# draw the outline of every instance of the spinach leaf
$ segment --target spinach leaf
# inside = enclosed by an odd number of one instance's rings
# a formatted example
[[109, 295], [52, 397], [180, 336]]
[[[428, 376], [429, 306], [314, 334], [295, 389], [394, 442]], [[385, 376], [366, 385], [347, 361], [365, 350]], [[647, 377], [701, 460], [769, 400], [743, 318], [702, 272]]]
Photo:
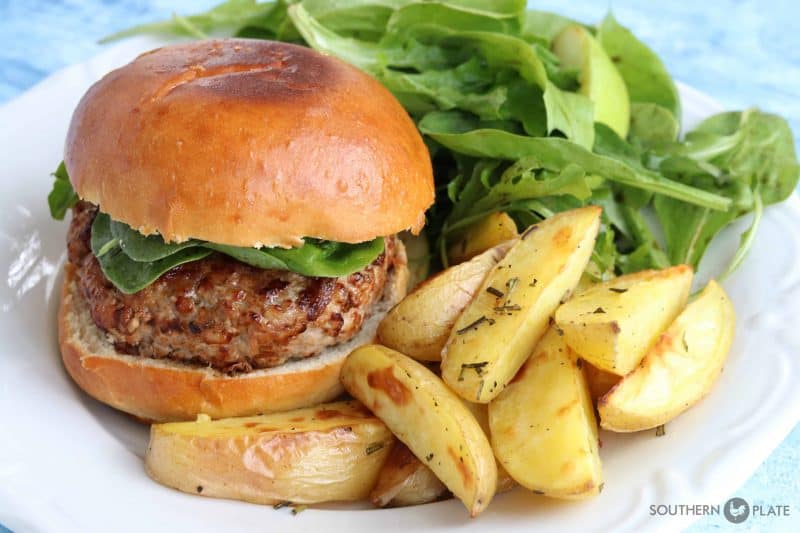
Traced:
[[79, 201], [79, 198], [72, 187], [64, 162], [62, 161], [57, 168], [57, 170], [51, 175], [55, 177], [52, 189], [47, 199], [51, 217], [57, 220], [63, 220], [67, 211]]
[[124, 223], [111, 219], [106, 214], [98, 213], [97, 217], [104, 217], [109, 219], [108, 225], [112, 236], [125, 254], [135, 262], [153, 262], [167, 257], [181, 250], [201, 245], [202, 241], [192, 239], [182, 243], [167, 243], [158, 235], [145, 236]]
[[664, 107], [679, 120], [680, 114], [680, 103], [677, 87], [660, 59], [652, 50], [639, 40], [626, 28], [622, 26], [609, 14], [597, 28], [597, 38], [608, 55], [615, 64], [627, 87], [631, 102], [652, 103]]
[[277, 248], [250, 248], [234, 247], [204, 242], [202, 246], [219, 251], [236, 259], [259, 268], [289, 270], [306, 276], [321, 277], [336, 277], [348, 275], [361, 269], [376, 259], [384, 250], [384, 238], [378, 238], [371, 241], [357, 244], [350, 244], [312, 239], [307, 239], [301, 247], [287, 249]]
[[261, 249], [231, 246], [212, 243], [203, 243], [204, 247], [214, 250], [229, 256], [241, 262], [263, 269], [291, 270], [287, 264], [272, 254]]
[[214, 250], [247, 264], [264, 269], [290, 270], [306, 276], [333, 277], [348, 275], [363, 268], [384, 251], [384, 241], [382, 237], [361, 244], [349, 244], [311, 239], [307, 239], [303, 246], [291, 249], [238, 247], [212, 243], [194, 239], [179, 244], [166, 242], [158, 235], [143, 236], [124, 223], [112, 220], [106, 213], [98, 213], [92, 226], [91, 244], [93, 252], [100, 262], [101, 268], [108, 279], [125, 294], [135, 293], [153, 282], [166, 271], [181, 264], [207, 257]]
[[156, 261], [146, 262], [139, 262], [133, 260], [125, 254], [111, 230], [111, 218], [102, 213], [98, 213], [92, 225], [91, 246], [93, 253], [97, 258], [104, 275], [110, 281], [123, 293], [130, 294], [137, 292], [149, 285], [167, 271], [179, 265], [201, 259], [211, 254], [211, 250], [195, 247], [180, 250], [175, 253]]

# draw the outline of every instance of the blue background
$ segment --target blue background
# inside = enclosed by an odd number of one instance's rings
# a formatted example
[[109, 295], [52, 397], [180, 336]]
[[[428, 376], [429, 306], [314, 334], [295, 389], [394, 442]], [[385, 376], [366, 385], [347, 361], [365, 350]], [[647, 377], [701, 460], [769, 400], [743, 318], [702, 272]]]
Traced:
[[[629, 27], [661, 56], [674, 77], [711, 95], [727, 108], [740, 109], [755, 105], [788, 118], [800, 144], [800, 6], [797, 0], [745, 1], [719, 1], [685, 0], [662, 2], [623, 1], [603, 2], [583, 0], [565, 2], [544, 0], [529, 2], [532, 7], [559, 12], [585, 22], [598, 22], [610, 8], [620, 22]], [[92, 0], [32, 1], [0, 0], [0, 104], [14, 97], [59, 68], [88, 59], [103, 49], [96, 41], [109, 33], [140, 23], [168, 17], [173, 12], [188, 14], [205, 9], [217, 3], [213, 0]], [[742, 488], [731, 487], [732, 492], [754, 504], [790, 504], [793, 516], [789, 519], [752, 519], [734, 528], [738, 531], [800, 531], [800, 429], [799, 425]], [[733, 528], [721, 517], [710, 517], [700, 521], [689, 529], [694, 533]]]

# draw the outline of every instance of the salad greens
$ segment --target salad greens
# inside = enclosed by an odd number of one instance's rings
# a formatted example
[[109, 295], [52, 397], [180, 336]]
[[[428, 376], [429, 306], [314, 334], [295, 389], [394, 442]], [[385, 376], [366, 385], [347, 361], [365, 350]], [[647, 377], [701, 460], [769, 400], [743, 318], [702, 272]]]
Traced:
[[[417, 124], [429, 148], [436, 173], [437, 201], [428, 214], [428, 231], [445, 266], [447, 242], [473, 222], [495, 211], [507, 211], [523, 227], [563, 210], [591, 203], [604, 207], [603, 226], [591, 263], [597, 276], [684, 263], [697, 267], [711, 239], [724, 227], [744, 214], [755, 214], [730, 267], [738, 266], [752, 243], [764, 206], [783, 200], [796, 188], [800, 171], [790, 129], [782, 118], [753, 110], [712, 116], [680, 140], [680, 98], [675, 84], [658, 56], [610, 15], [595, 26], [586, 26], [626, 88], [630, 105], [629, 131], [625, 139], [594, 118], [601, 101], [592, 101], [580, 87], [588, 82], [577, 69], [565, 68], [552, 50], [553, 41], [564, 29], [578, 23], [556, 14], [526, 9], [525, 0], [335, 0], [280, 0], [261, 4], [251, 0], [229, 0], [205, 13], [132, 28], [107, 39], [154, 31], [197, 38], [219, 34], [281, 40], [303, 44], [334, 55], [372, 74], [398, 98]], [[71, 198], [57, 180], [51, 205], [66, 206]], [[120, 251], [137, 254], [134, 236], [117, 237]], [[271, 250], [267, 268], [274, 259], [296, 268], [283, 251]], [[260, 261], [248, 257], [263, 251], [232, 252], [228, 254], [256, 265]], [[167, 257], [204, 248], [212, 245], [193, 243]], [[156, 244], [148, 250], [154, 263], [162, 260]], [[656, 233], [664, 235], [662, 248]]]
[[[351, 244], [307, 238], [302, 246], [288, 249], [278, 248], [253, 248], [230, 246], [193, 239], [180, 243], [167, 243], [158, 235], [145, 236], [124, 223], [111, 219], [107, 214], [99, 212], [94, 219], [91, 230], [91, 248], [99, 263], [104, 274], [122, 293], [129, 294], [137, 292], [152, 283], [168, 270], [179, 265], [204, 258], [216, 251], [258, 268], [267, 269], [289, 270], [306, 276], [335, 277], [347, 275], [362, 269], [377, 258], [384, 250], [384, 238], [357, 244]], [[61, 221], [66, 210], [77, 202], [78, 197], [73, 190], [62, 162], [55, 174], [56, 178], [50, 197], [58, 197], [58, 201], [51, 201], [51, 216]]]

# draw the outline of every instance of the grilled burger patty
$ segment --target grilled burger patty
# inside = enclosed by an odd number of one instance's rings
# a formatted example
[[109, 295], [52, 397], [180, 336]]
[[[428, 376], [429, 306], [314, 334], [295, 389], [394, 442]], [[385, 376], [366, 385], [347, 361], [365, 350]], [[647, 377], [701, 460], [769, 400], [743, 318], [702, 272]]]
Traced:
[[237, 373], [280, 365], [288, 360], [310, 357], [328, 347], [348, 340], [355, 336], [381, 297], [388, 274], [405, 259], [397, 252], [396, 237], [385, 238], [386, 250], [372, 263], [359, 272], [340, 278], [316, 278], [285, 271], [259, 269], [239, 262], [225, 255], [217, 254], [173, 268], [151, 285], [132, 295], [123, 294], [106, 279], [89, 246], [90, 229], [98, 208], [86, 202], [81, 202], [73, 208], [73, 216], [68, 235], [68, 260], [77, 266], [81, 291], [88, 302], [92, 317], [97, 326], [107, 333], [118, 352], [154, 358], [165, 358], [209, 366], [228, 373]]

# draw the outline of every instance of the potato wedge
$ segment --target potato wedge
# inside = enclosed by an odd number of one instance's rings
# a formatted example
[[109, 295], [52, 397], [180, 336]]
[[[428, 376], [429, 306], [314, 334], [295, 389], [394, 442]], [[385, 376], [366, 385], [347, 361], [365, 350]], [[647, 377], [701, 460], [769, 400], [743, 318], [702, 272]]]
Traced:
[[378, 327], [377, 333], [380, 343], [418, 360], [429, 361], [440, 361], [442, 349], [458, 316], [473, 298], [489, 271], [506, 254], [512, 243], [504, 243], [490, 249], [468, 261], [447, 269], [427, 280], [420, 285], [389, 312]]
[[[387, 460], [382, 467], [377, 483], [370, 495], [371, 500], [377, 507], [393, 506], [391, 507], [416, 505], [435, 501], [445, 496], [447, 489], [429, 468], [422, 463], [404, 444], [398, 442], [394, 446]], [[475, 417], [488, 438], [489, 428], [487, 404], [478, 404], [461, 400]], [[497, 493], [508, 491], [517, 485], [498, 461], [497, 464]]]
[[445, 495], [447, 488], [428, 467], [423, 464], [403, 443], [399, 442], [394, 445], [380, 472], [377, 483], [370, 494], [370, 500], [376, 507], [383, 507], [390, 506], [394, 507], [416, 505], [435, 501]]
[[[488, 410], [488, 404], [480, 404], [467, 401], [462, 399], [463, 403], [475, 417], [483, 430], [485, 435], [490, 439], [490, 430]], [[496, 493], [506, 492], [518, 485], [515, 480], [510, 476], [501, 463], [497, 460], [497, 486]]]
[[684, 264], [658, 271], [650, 270], [622, 276], [597, 284], [563, 304], [556, 312], [555, 319], [558, 326], [563, 331], [567, 344], [584, 359], [598, 368], [621, 376], [626, 374], [638, 365], [647, 350], [674, 319], [686, 304], [691, 286], [693, 274], [691, 267]]
[[597, 424], [588, 387], [576, 356], [568, 347], [555, 328], [550, 328], [512, 381], [490, 404], [488, 409], [493, 448], [497, 457], [513, 479], [525, 487], [551, 497], [570, 499], [582, 499], [598, 494], [602, 483], [602, 470], [599, 456]]
[[596, 402], [601, 397], [607, 393], [611, 388], [619, 382], [622, 378], [615, 374], [599, 369], [586, 361], [583, 361], [582, 365], [589, 388], [592, 400]]
[[448, 249], [447, 253], [450, 264], [454, 265], [464, 262], [485, 251], [503, 242], [514, 239], [519, 236], [516, 225], [509, 215], [504, 212], [495, 212], [467, 227]]
[[500, 262], [489, 273], [475, 297], [456, 321], [442, 354], [442, 377], [449, 386], [465, 399], [485, 404], [498, 395], [524, 362], [546, 329], [557, 306], [574, 290], [590, 258], [599, 226], [601, 208], [592, 206], [560, 213], [528, 229]]
[[646, 354], [640, 365], [624, 378], [597, 402], [602, 428], [620, 432], [637, 431], [656, 427], [669, 421], [696, 403], [706, 395], [719, 375], [732, 343], [735, 329], [735, 310], [722, 287], [712, 280], [700, 294], [681, 313]]
[[333, 501], [356, 501], [367, 497], [392, 446], [394, 438], [388, 428], [357, 401], [327, 403], [316, 407], [251, 417], [214, 420], [200, 416], [196, 422], [153, 424], [145, 461], [146, 471], [155, 481], [182, 491], [205, 496], [234, 499], [263, 504], [274, 504], [279, 502], [314, 503]]
[[457, 396], [434, 374], [421, 364], [398, 352], [379, 345], [367, 345], [357, 349], [349, 355], [343, 366], [341, 377], [345, 389], [371, 409], [412, 452], [429, 467], [451, 492], [463, 502], [473, 517], [486, 508], [495, 493], [497, 477], [496, 463], [489, 442], [478, 422]]

